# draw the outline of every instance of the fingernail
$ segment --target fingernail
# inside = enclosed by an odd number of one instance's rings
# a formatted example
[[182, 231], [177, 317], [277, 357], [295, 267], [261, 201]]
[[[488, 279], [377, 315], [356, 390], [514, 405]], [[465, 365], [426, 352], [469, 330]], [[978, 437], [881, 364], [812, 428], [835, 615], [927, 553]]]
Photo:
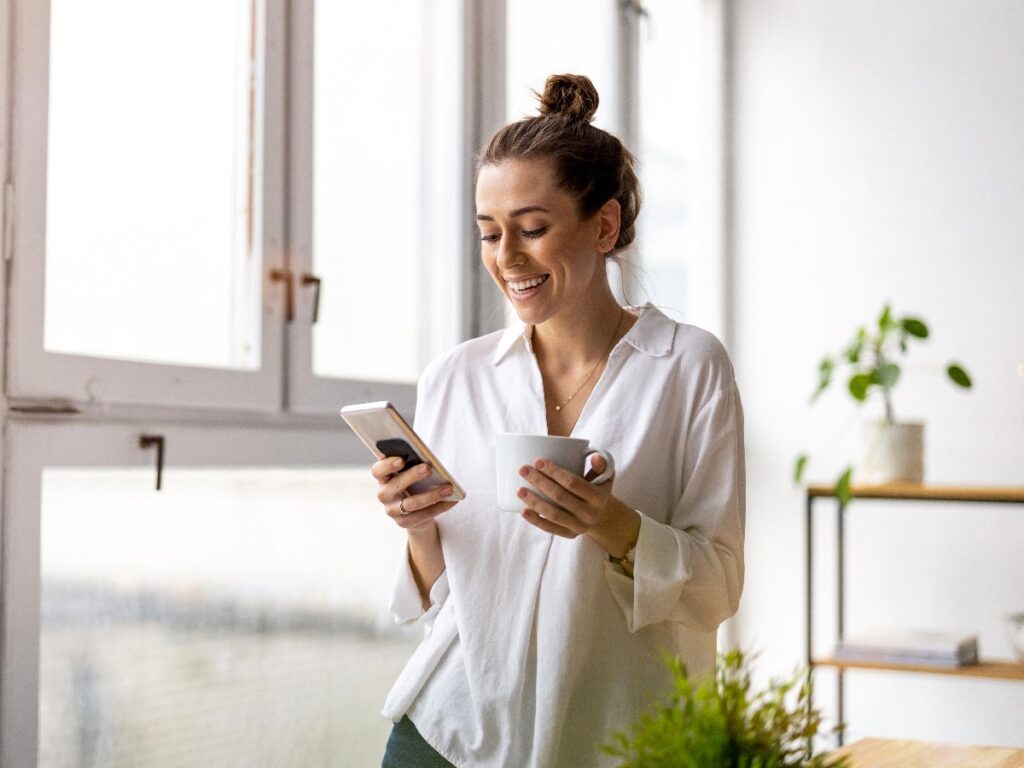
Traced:
[[517, 493], [517, 496], [522, 499], [526, 499], [528, 491], [524, 488], [520, 488]]
[[394, 469], [400, 469], [403, 465], [404, 461], [400, 458], [394, 458], [391, 463], [391, 467]]
[[430, 466], [425, 464], [420, 466], [419, 473], [422, 476], [427, 476], [430, 472]]
[[521, 467], [519, 472], [521, 476], [526, 477], [528, 476], [532, 468], [525, 466]]
[[546, 462], [542, 459], [538, 459], [535, 463], [535, 465], [538, 469], [542, 469], [546, 466]]
[[441, 496], [450, 496], [453, 492], [452, 486], [448, 485], [443, 488], [441, 492]]

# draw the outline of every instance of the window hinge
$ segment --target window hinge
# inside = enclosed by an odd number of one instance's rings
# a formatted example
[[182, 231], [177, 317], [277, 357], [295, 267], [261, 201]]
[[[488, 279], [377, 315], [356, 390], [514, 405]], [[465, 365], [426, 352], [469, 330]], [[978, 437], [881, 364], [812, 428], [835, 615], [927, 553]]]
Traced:
[[3, 227], [2, 252], [4, 261], [10, 261], [13, 254], [13, 237], [14, 185], [10, 182], [6, 182], [4, 186], [3, 203]]

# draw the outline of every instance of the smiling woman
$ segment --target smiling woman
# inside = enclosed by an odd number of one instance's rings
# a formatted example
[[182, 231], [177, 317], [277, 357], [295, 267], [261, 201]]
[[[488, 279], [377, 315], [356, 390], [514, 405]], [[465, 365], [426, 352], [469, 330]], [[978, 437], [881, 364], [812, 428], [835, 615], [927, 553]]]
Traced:
[[[718, 624], [737, 610], [743, 575], [744, 481], [742, 411], [730, 360], [718, 340], [702, 329], [673, 322], [653, 306], [622, 308], [608, 285], [607, 262], [632, 242], [641, 199], [631, 155], [616, 137], [590, 124], [599, 100], [588, 78], [565, 74], [548, 78], [539, 115], [508, 125], [493, 137], [479, 158], [476, 199], [482, 261], [521, 322], [510, 329], [466, 342], [431, 363], [419, 383], [415, 426], [468, 491], [465, 501], [450, 502], [444, 488], [410, 496], [406, 489], [430, 469], [380, 462], [373, 467], [384, 512], [409, 535], [393, 592], [392, 608], [398, 620], [431, 628], [391, 691], [383, 713], [396, 723], [383, 766], [415, 764], [493, 766], [612, 765], [597, 747], [615, 730], [634, 720], [669, 683], [659, 652], [665, 648], [679, 655], [693, 676], [713, 671]], [[500, 512], [495, 499], [497, 433], [582, 437], [613, 455], [617, 470], [603, 482], [605, 459], [596, 458], [585, 478], [541, 458], [519, 467], [521, 515]], [[454, 402], [473, 403], [473, 408], [451, 409]]]
[[[550, 433], [570, 434], [586, 400], [595, 374], [617, 340], [628, 331], [635, 319], [620, 308], [607, 280], [606, 259], [632, 244], [641, 197], [632, 155], [614, 135], [590, 125], [599, 104], [599, 96], [588, 78], [564, 75], [549, 78], [540, 105], [541, 118], [518, 121], [496, 133], [479, 160], [476, 197], [484, 263], [522, 321], [537, 327], [533, 343], [543, 375]], [[579, 394], [575, 408], [562, 409]]]

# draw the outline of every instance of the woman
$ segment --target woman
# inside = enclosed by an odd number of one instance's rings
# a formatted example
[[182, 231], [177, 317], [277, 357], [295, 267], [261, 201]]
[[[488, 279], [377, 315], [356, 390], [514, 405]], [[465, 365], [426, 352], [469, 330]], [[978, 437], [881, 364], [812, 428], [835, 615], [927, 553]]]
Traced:
[[[395, 722], [383, 766], [599, 766], [613, 764], [598, 749], [614, 730], [625, 728], [665, 690], [669, 679], [659, 652], [677, 653], [695, 675], [714, 671], [717, 626], [736, 611], [743, 580], [744, 476], [741, 405], [728, 355], [711, 333], [672, 321], [651, 305], [633, 311], [620, 308], [609, 286], [605, 262], [631, 243], [641, 198], [631, 156], [617, 138], [589, 124], [599, 100], [591, 81], [578, 75], [548, 78], [538, 115], [504, 127], [492, 138], [479, 160], [476, 199], [483, 262], [522, 322], [516, 327], [466, 342], [430, 364], [419, 382], [415, 428], [465, 487], [468, 497], [457, 505], [446, 499], [446, 488], [408, 496], [404, 490], [430, 468], [401, 469], [400, 459], [379, 461], [372, 469], [386, 513], [408, 533], [408, 547], [396, 580], [391, 608], [400, 622], [421, 624], [428, 630], [388, 697], [383, 713]], [[494, 434], [501, 432], [581, 436], [612, 453], [618, 467], [615, 478], [597, 486], [541, 460], [519, 472], [556, 503], [522, 490], [523, 516], [499, 512], [495, 502]]]

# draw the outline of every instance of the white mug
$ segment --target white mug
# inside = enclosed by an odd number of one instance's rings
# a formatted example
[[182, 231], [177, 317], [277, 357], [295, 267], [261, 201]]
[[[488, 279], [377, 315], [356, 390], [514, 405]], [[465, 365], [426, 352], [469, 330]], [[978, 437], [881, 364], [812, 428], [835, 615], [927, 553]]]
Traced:
[[543, 498], [548, 498], [518, 473], [522, 465], [531, 465], [538, 459], [547, 460], [579, 476], [583, 476], [587, 457], [596, 454], [602, 456], [606, 462], [606, 470], [589, 482], [600, 484], [612, 478], [615, 472], [613, 457], [607, 451], [589, 447], [589, 441], [585, 439], [535, 434], [498, 433], [496, 437], [497, 501], [500, 510], [518, 514], [527, 506], [517, 495], [520, 487], [528, 487]]

